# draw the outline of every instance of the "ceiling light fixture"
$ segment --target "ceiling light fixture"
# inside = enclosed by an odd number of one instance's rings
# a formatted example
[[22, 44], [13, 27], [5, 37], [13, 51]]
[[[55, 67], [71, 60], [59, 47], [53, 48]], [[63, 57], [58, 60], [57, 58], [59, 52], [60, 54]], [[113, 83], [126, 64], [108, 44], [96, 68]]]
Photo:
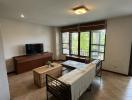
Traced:
[[25, 17], [23, 13], [19, 16], [22, 18], [24, 18]]
[[89, 9], [88, 9], [84, 6], [78, 6], [78, 7], [71, 9], [73, 10], [75, 14], [80, 15], [87, 13]]

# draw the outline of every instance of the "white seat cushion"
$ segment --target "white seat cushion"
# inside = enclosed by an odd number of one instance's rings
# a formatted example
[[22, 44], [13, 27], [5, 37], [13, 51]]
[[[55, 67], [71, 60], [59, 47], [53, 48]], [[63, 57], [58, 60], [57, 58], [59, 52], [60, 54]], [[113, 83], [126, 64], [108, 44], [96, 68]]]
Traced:
[[89, 87], [93, 80], [95, 76], [96, 65], [92, 63], [88, 64], [87, 63], [86, 67], [85, 67], [81, 69], [76, 69], [66, 74], [59, 78], [59, 80], [67, 84], [71, 85], [71, 88], [72, 100], [76, 100], [80, 98], [79, 97], [83, 94], [81, 93], [85, 92], [88, 87]]

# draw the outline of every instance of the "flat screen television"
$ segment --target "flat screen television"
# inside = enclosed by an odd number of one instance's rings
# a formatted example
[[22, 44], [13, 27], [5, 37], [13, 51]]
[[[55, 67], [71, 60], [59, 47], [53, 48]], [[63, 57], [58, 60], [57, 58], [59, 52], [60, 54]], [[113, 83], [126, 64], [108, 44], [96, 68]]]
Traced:
[[26, 55], [30, 55], [39, 53], [43, 53], [43, 43], [38, 43], [34, 44], [25, 44], [26, 51]]

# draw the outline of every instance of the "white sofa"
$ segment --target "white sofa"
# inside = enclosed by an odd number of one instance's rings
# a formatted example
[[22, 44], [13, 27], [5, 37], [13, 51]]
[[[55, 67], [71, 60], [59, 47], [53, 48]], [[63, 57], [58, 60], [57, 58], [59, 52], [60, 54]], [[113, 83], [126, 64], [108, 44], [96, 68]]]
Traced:
[[66, 74], [59, 78], [59, 80], [65, 83], [70, 85], [71, 87], [71, 100], [78, 100], [81, 95], [86, 91], [92, 82], [95, 76], [96, 64], [90, 63], [91, 64], [87, 64], [86, 67], [85, 67], [81, 69], [76, 69]]
[[[58, 94], [56, 95], [60, 96], [59, 99], [56, 100], [78, 100], [83, 93], [87, 90], [94, 79], [96, 74], [96, 68], [98, 64], [98, 63], [97, 59], [96, 61], [94, 61], [88, 64], [85, 65], [87, 66], [80, 69], [75, 69], [68, 73], [64, 75], [57, 79], [54, 79], [53, 77], [52, 81], [48, 82], [50, 83], [47, 82], [47, 87], [51, 87], [46, 89], [48, 90], [47, 91], [51, 92], [53, 94], [55, 93], [55, 95]], [[67, 86], [67, 90], [63, 90], [64, 87], [66, 89]], [[52, 88], [53, 90], [54, 91], [56, 91], [56, 93], [54, 92], [52, 92]], [[48, 80], [48, 75], [47, 78]], [[50, 78], [49, 80], [51, 80]], [[53, 89], [57, 89], [55, 90]], [[60, 91], [60, 94], [59, 93]], [[68, 97], [69, 96], [71, 97]]]

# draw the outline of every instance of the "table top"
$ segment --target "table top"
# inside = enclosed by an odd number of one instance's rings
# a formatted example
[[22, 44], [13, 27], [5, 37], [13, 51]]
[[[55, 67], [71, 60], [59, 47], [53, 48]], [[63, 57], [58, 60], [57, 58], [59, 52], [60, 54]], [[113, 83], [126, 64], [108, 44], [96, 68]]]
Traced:
[[87, 66], [85, 65], [87, 64], [79, 62], [71, 60], [68, 60], [64, 62], [63, 61], [62, 65], [67, 66], [74, 68], [80, 69]]
[[54, 66], [52, 67], [47, 66], [49, 65], [44, 65], [44, 66], [33, 69], [33, 71], [38, 73], [41, 74], [47, 72], [47, 71], [55, 69], [62, 66], [61, 64], [55, 63], [50, 64]]

